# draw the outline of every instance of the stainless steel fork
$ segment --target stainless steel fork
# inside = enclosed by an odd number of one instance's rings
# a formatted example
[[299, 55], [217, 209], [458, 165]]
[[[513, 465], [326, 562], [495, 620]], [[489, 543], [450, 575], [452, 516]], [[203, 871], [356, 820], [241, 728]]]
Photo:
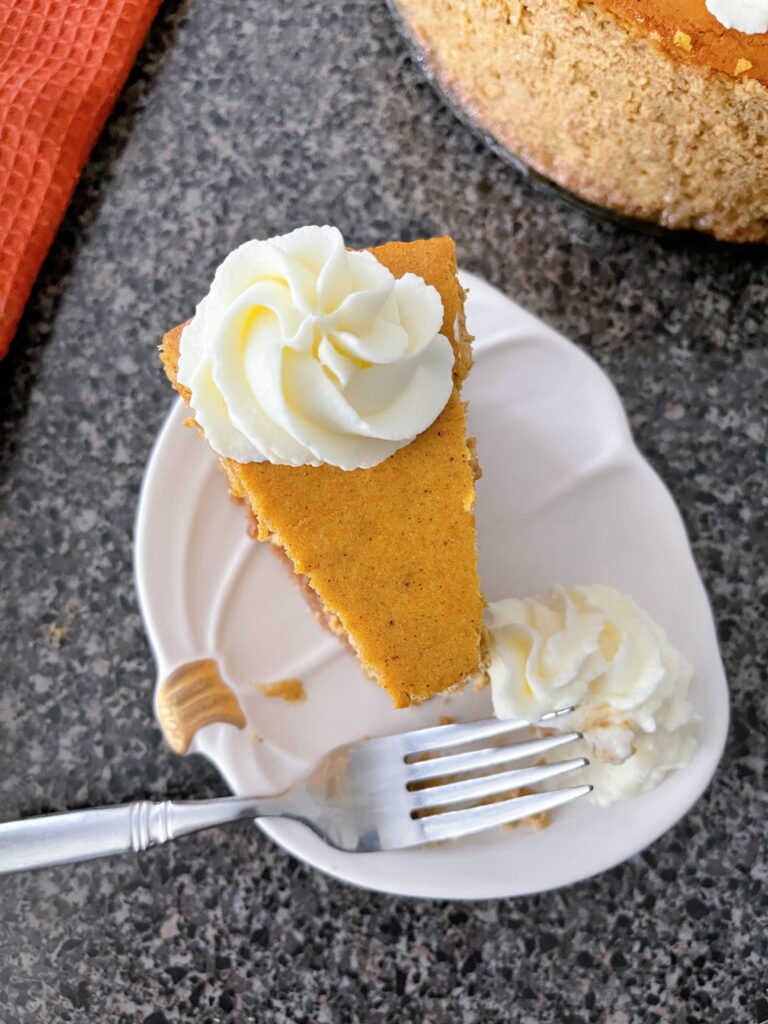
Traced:
[[[241, 819], [280, 816], [302, 821], [330, 845], [343, 850], [358, 852], [390, 850], [457, 838], [558, 807], [590, 791], [590, 785], [533, 793], [519, 792], [589, 764], [584, 756], [555, 763], [535, 763], [546, 753], [582, 737], [578, 731], [519, 737], [520, 730], [530, 729], [529, 722], [491, 720], [441, 726], [339, 746], [325, 755], [303, 780], [281, 794], [265, 797], [234, 797], [194, 801], [142, 801], [120, 806], [66, 812], [0, 824], [0, 874], [143, 850], [193, 832]], [[540, 726], [571, 709], [545, 716]]]

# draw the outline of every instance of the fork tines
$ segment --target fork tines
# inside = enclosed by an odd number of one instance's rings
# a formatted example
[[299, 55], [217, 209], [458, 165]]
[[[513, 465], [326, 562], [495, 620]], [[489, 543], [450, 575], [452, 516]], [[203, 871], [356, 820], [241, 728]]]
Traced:
[[[574, 731], [522, 738], [513, 743], [517, 733], [531, 728], [532, 723], [520, 720], [495, 720], [440, 726], [408, 734], [404, 758], [405, 780], [410, 799], [412, 818], [417, 819], [427, 841], [451, 839], [498, 825], [506, 824], [553, 809], [589, 792], [592, 787], [588, 785], [530, 793], [529, 788], [582, 768], [590, 763], [586, 757], [573, 757], [560, 762], [548, 763], [539, 760], [543, 755], [582, 738], [582, 733]], [[536, 725], [546, 727], [551, 720], [574, 710], [568, 708], [543, 717]], [[480, 741], [493, 741], [494, 745], [479, 749], [461, 750]]]

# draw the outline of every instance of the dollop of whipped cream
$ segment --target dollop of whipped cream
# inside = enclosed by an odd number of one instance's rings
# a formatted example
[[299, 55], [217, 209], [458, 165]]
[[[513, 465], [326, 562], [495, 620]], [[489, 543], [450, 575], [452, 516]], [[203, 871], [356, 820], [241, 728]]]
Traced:
[[576, 710], [551, 721], [553, 728], [582, 731], [589, 749], [556, 749], [553, 759], [586, 754], [591, 759], [582, 779], [593, 784], [592, 798], [601, 805], [632, 797], [657, 786], [669, 771], [687, 764], [695, 749], [695, 723], [688, 693], [693, 674], [691, 667], [670, 643], [663, 629], [629, 597], [605, 585], [556, 586], [540, 598], [502, 600], [489, 605], [486, 611], [491, 657], [489, 670], [495, 714], [500, 718], [522, 718], [535, 722], [548, 712], [575, 706]]
[[743, 33], [750, 34], [768, 33], [768, 0], [705, 0], [707, 9], [724, 27], [737, 30]]
[[451, 395], [454, 354], [450, 342], [439, 333], [444, 316], [438, 291], [410, 272], [398, 279], [370, 253], [348, 251], [338, 228], [310, 226], [263, 241], [248, 241], [228, 255], [216, 272], [210, 289], [181, 335], [178, 381], [189, 389], [195, 417], [215, 451], [240, 463], [265, 461], [293, 466], [330, 464], [346, 470], [374, 467], [412, 440], [436, 419]]

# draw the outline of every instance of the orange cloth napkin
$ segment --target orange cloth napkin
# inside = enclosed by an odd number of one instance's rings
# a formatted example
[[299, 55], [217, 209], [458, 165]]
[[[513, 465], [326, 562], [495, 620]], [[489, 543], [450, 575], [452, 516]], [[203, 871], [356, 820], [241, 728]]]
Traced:
[[159, 6], [159, 0], [0, 0], [0, 358], [6, 353], [38, 271], [56, 231], [90, 151], [127, 76], [138, 49]]

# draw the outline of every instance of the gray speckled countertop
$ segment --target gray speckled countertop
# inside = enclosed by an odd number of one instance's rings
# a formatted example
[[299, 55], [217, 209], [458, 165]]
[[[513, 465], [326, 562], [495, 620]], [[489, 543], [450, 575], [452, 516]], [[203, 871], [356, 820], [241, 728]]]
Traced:
[[591, 219], [531, 187], [484, 148], [440, 104], [407, 55], [381, 0], [242, 0], [227, 4], [199, 1], [164, 6], [95, 152], [38, 282], [10, 356], [0, 367], [0, 637], [0, 818], [152, 795], [208, 795], [224, 792], [213, 770], [199, 759], [181, 760], [165, 749], [151, 714], [153, 667], [136, 605], [131, 566], [132, 525], [143, 467], [170, 398], [154, 350], [164, 329], [191, 313], [218, 260], [237, 243], [309, 222], [335, 221], [354, 245], [447, 232], [457, 239], [461, 260], [589, 350], [620, 387], [640, 445], [679, 500], [713, 603], [733, 697], [733, 721], [726, 754], [712, 787], [685, 820], [643, 854], [595, 880], [539, 897], [490, 904], [424, 903], [369, 894], [335, 883], [289, 858], [252, 827], [205, 833], [147, 855], [0, 879], [0, 1022], [23, 1022], [381, 1022], [750, 1024], [767, 1017], [765, 790], [767, 628], [766, 479], [768, 255], [645, 237]]

